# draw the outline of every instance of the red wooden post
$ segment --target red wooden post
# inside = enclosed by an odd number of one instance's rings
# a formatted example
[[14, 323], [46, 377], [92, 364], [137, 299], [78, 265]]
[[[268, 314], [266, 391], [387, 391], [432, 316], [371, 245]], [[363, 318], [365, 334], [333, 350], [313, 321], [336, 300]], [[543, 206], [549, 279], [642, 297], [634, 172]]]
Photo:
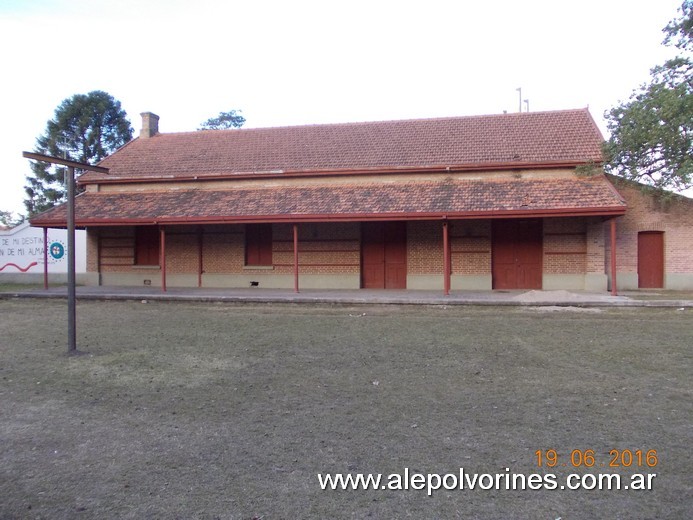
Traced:
[[203, 231], [201, 225], [198, 229], [198, 287], [202, 287], [203, 262]]
[[97, 245], [97, 255], [96, 259], [97, 269], [97, 276], [98, 278], [97, 285], [102, 286], [102, 267], [101, 263], [102, 253], [102, 247], [101, 234], [100, 230], [94, 232], [96, 237]]
[[166, 264], [165, 241], [165, 230], [163, 226], [160, 229], [160, 255], [161, 281], [162, 291], [165, 292], [167, 291], [166, 282]]
[[611, 252], [610, 250], [611, 270], [611, 292], [612, 296], [617, 296], [617, 281], [616, 268], [617, 270], [616, 261], [616, 219], [612, 218], [610, 222]]
[[48, 239], [48, 228], [44, 227], [43, 230], [43, 242], [44, 246], [43, 251], [44, 275], [44, 290], [48, 290], [48, 246], [49, 248]]
[[449, 241], [449, 227], [447, 221], [443, 221], [443, 226], [444, 270], [444, 295], [450, 295], [451, 275], [451, 259]]
[[294, 289], [296, 293], [299, 293], [299, 278], [298, 255], [298, 231], [297, 224], [293, 224], [293, 232], [294, 254]]

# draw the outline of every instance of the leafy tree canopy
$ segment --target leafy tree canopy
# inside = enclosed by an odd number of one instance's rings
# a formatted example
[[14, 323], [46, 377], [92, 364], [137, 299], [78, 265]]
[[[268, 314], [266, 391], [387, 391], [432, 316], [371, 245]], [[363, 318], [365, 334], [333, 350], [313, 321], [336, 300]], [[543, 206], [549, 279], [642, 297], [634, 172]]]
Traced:
[[684, 0], [678, 17], [671, 21], [663, 30], [665, 34], [664, 44], [679, 49], [679, 55], [652, 69], [650, 83], [642, 86], [632, 94], [629, 100], [613, 108], [605, 114], [611, 137], [605, 146], [607, 171], [652, 186], [680, 191], [693, 187], [693, 0]]
[[[56, 109], [53, 119], [48, 121], [45, 132], [37, 138], [34, 152], [90, 164], [97, 163], [132, 139], [133, 130], [121, 103], [104, 91], [93, 91], [86, 94], [77, 94], [63, 101]], [[44, 163], [32, 161], [31, 166], [32, 172], [26, 178], [24, 203], [29, 216], [42, 212], [65, 200], [66, 194], [64, 178], [65, 168]]]
[[14, 227], [24, 222], [24, 217], [20, 215], [15, 215], [13, 212], [9, 211], [0, 210], [0, 226], [10, 227]]
[[217, 117], [211, 118], [201, 124], [201, 127], [197, 130], [218, 130], [242, 127], [246, 120], [240, 113], [240, 110], [233, 110], [226, 112], [220, 112]]

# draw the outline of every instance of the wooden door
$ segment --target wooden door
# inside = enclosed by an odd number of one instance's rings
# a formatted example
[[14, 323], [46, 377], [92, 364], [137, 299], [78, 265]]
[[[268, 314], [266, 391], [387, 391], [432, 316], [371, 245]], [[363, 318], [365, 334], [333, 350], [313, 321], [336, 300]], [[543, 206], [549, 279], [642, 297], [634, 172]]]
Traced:
[[156, 226], [142, 226], [135, 228], [135, 265], [144, 266], [158, 266], [160, 263], [160, 229]]
[[362, 288], [388, 289], [406, 289], [406, 222], [374, 222], [362, 224]]
[[370, 289], [374, 288], [379, 289], [385, 287], [385, 268], [384, 228], [382, 223], [363, 223], [362, 228], [362, 288]]
[[663, 232], [638, 232], [638, 284], [639, 288], [663, 288], [664, 284], [664, 236]]
[[538, 219], [519, 219], [517, 220], [498, 220], [493, 222], [492, 237], [492, 289], [542, 289], [542, 221]]
[[272, 266], [272, 224], [248, 224], [245, 228], [245, 266]]

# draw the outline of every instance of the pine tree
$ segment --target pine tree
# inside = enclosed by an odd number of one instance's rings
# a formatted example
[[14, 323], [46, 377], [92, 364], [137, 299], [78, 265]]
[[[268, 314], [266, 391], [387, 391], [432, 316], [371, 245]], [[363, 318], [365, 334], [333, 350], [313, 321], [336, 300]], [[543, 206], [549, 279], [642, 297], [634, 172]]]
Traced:
[[[45, 132], [37, 138], [34, 152], [94, 165], [132, 139], [133, 130], [121, 103], [104, 91], [93, 91], [86, 94], [77, 94], [63, 101], [56, 109], [53, 119], [48, 121]], [[24, 203], [29, 216], [42, 212], [66, 200], [65, 178], [65, 168], [35, 161], [31, 161], [31, 174], [27, 175], [25, 189], [26, 196]]]

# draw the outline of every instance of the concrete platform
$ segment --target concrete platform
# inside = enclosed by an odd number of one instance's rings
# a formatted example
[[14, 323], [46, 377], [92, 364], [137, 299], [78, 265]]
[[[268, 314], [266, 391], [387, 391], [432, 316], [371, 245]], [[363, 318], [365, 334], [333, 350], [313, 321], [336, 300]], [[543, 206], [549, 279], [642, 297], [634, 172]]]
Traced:
[[[309, 290], [296, 293], [291, 290], [249, 288], [237, 289], [189, 288], [170, 288], [165, 292], [156, 287], [78, 286], [76, 297], [80, 300], [133, 300], [256, 303], [311, 303], [357, 305], [372, 304], [425, 305], [550, 306], [600, 307], [664, 307], [693, 308], [693, 299], [640, 299], [629, 296], [612, 296], [607, 293], [596, 293], [573, 291], [481, 291], [477, 292], [455, 291], [447, 297], [438, 291], [396, 290]], [[0, 298], [67, 298], [67, 289], [63, 286], [46, 290], [33, 288], [25, 291], [9, 291], [0, 293]]]

